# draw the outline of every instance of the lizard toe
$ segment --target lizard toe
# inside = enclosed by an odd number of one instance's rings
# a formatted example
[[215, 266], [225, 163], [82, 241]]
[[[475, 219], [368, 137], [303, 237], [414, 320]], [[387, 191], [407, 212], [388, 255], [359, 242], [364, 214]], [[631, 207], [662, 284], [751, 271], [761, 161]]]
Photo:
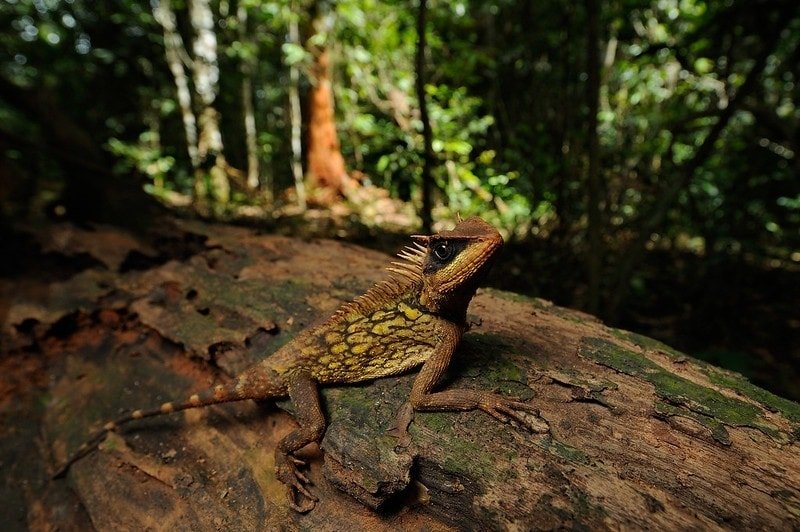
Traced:
[[311, 484], [311, 482], [307, 476], [299, 470], [295, 469], [293, 472], [297, 480], [303, 484], [299, 484], [297, 485], [301, 487], [304, 484]]
[[311, 494], [305, 489], [305, 493], [300, 492], [298, 497], [298, 491], [293, 487], [288, 487], [287, 492], [288, 504], [293, 510], [299, 513], [306, 513], [312, 510], [316, 505], [318, 499], [312, 495], [309, 496], [305, 494], [307, 493]]
[[297, 466], [302, 467], [306, 466], [306, 461], [303, 460], [293, 455], [289, 455], [288, 454], [287, 459]]

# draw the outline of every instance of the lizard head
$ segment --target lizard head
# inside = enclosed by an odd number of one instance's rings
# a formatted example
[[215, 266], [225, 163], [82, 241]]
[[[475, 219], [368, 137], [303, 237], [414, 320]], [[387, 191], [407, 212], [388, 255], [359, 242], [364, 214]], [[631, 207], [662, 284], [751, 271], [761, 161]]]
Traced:
[[466, 308], [497, 257], [503, 245], [503, 238], [495, 228], [476, 216], [460, 222], [451, 231], [442, 231], [432, 236], [413, 236], [412, 238], [420, 251], [424, 248], [424, 257], [420, 257], [421, 263], [422, 284], [419, 299], [420, 304], [431, 312], [447, 315], [458, 320], [463, 320], [466, 314]]

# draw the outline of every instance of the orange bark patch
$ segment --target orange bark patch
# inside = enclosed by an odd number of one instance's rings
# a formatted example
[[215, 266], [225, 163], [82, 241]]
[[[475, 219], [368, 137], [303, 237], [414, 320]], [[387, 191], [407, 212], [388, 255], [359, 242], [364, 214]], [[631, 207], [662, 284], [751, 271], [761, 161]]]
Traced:
[[341, 153], [335, 123], [333, 94], [331, 85], [329, 52], [325, 50], [316, 55], [312, 71], [314, 76], [314, 83], [310, 92], [308, 140], [308, 174], [311, 181], [316, 187], [330, 191], [331, 198], [342, 194], [344, 183], [347, 178], [347, 173], [343, 157]]

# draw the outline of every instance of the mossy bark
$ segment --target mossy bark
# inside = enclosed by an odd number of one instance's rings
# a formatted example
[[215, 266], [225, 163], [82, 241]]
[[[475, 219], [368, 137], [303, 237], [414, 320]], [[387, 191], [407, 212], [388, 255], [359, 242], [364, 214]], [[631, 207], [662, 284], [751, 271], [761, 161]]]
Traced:
[[[182, 529], [419, 529], [686, 528], [791, 529], [800, 527], [800, 406], [755, 387], [738, 375], [698, 362], [651, 339], [606, 327], [590, 316], [505, 292], [480, 291], [469, 312], [480, 324], [466, 335], [443, 385], [491, 389], [529, 401], [541, 410], [529, 419], [537, 432], [499, 423], [480, 412], [417, 414], [411, 427], [412, 442], [404, 448], [388, 432], [413, 383], [414, 374], [363, 385], [327, 389], [322, 392], [330, 425], [320, 448], [308, 449], [313, 487], [322, 502], [305, 516], [286, 509], [283, 486], [274, 478], [272, 453], [277, 442], [294, 425], [289, 415], [268, 405], [232, 404], [144, 421], [108, 438], [95, 453], [74, 465], [66, 480], [47, 482], [43, 472], [80, 444], [86, 434], [123, 409], [152, 406], [224, 380], [283, 345], [304, 328], [380, 278], [385, 256], [331, 241], [302, 242], [243, 229], [182, 222], [172, 226], [173, 239], [187, 234], [204, 243], [191, 253], [120, 273], [102, 265], [103, 245], [95, 240], [89, 253], [99, 258], [91, 269], [33, 294], [3, 298], [4, 385], [12, 375], [44, 373], [32, 386], [7, 387], [0, 411], [5, 425], [19, 428], [3, 435], [3, 462], [14, 457], [14, 467], [4, 468], [0, 514], [15, 519], [11, 525], [111, 529], [176, 527]], [[109, 253], [123, 242], [138, 250], [150, 249], [150, 243], [111, 239]], [[23, 360], [40, 360], [34, 369], [8, 364]], [[20, 451], [37, 431], [41, 444]]]

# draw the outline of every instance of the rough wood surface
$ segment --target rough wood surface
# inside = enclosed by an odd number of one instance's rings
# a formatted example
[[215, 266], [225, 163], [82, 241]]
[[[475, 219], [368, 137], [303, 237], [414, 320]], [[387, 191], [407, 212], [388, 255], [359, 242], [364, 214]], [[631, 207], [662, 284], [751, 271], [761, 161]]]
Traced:
[[596, 528], [719, 529], [800, 529], [800, 406], [754, 387], [737, 375], [698, 362], [648, 338], [606, 327], [588, 315], [502, 292], [483, 290], [469, 312], [479, 324], [466, 335], [449, 376], [449, 385], [491, 388], [532, 401], [541, 411], [541, 433], [527, 433], [477, 412], [418, 414], [411, 428], [413, 442], [403, 449], [386, 432], [409, 391], [414, 375], [323, 392], [330, 425], [320, 449], [308, 449], [312, 481], [322, 503], [306, 516], [286, 509], [283, 487], [273, 475], [273, 448], [294, 422], [275, 406], [240, 403], [147, 420], [108, 438], [98, 451], [73, 466], [66, 480], [48, 481], [46, 472], [82, 442], [88, 432], [125, 409], [155, 405], [221, 381], [269, 353], [381, 277], [385, 256], [349, 245], [324, 240], [304, 242], [243, 229], [176, 221], [151, 238], [65, 227], [30, 235], [49, 253], [83, 258], [74, 275], [65, 279], [0, 280], [2, 332], [0, 370], [0, 515], [4, 529], [85, 529], [274, 530], [407, 529], [411, 530]]

